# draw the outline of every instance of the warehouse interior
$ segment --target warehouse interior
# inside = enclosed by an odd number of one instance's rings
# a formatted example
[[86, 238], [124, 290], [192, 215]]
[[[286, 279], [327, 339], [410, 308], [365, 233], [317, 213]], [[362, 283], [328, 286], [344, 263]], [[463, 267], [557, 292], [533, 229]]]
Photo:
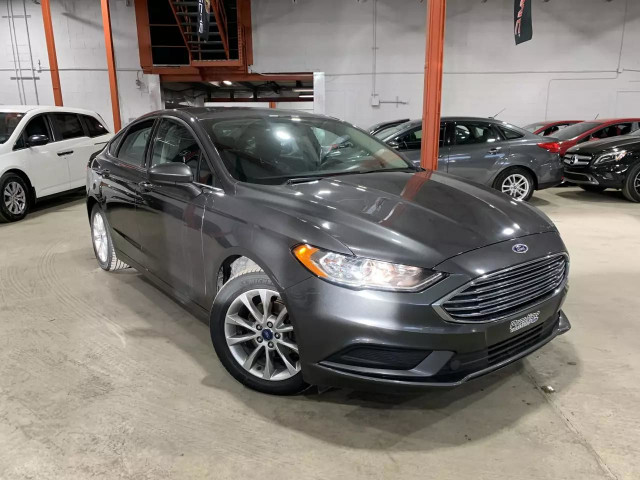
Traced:
[[[0, 479], [170, 478], [389, 479], [425, 478], [633, 480], [640, 477], [639, 350], [640, 218], [640, 63], [640, 2], [629, 0], [525, 0], [433, 0], [0, 0], [0, 111], [28, 115], [29, 108], [70, 108], [96, 148], [77, 161], [80, 181], [52, 195], [34, 195], [23, 220], [0, 222]], [[480, 197], [503, 223], [518, 229], [522, 210], [551, 223], [568, 258], [566, 296], [557, 308], [571, 321], [571, 330], [478, 378], [442, 387], [429, 384], [407, 392], [391, 381], [386, 390], [310, 384], [294, 396], [269, 395], [248, 388], [230, 374], [213, 349], [209, 323], [134, 267], [106, 273], [96, 248], [91, 198], [99, 159], [147, 117], [187, 108], [191, 121], [216, 122], [215, 114], [290, 116], [294, 123], [321, 115], [365, 134], [388, 121], [424, 132], [413, 151], [403, 151], [394, 137], [377, 138], [420, 170], [398, 191], [383, 190], [394, 182], [362, 183], [343, 199], [332, 203], [344, 176], [322, 189], [306, 190], [295, 181], [324, 182], [307, 173], [276, 187], [286, 194], [272, 207], [278, 214], [290, 208], [290, 198], [310, 196], [312, 204], [265, 228], [255, 212], [239, 214], [241, 227], [223, 223], [209, 234], [224, 246], [243, 234], [254, 239], [274, 262], [285, 263], [260, 236], [268, 228], [284, 236], [300, 221], [304, 232], [332, 234], [340, 246], [362, 218], [370, 220], [369, 238], [403, 238], [407, 252], [437, 251], [390, 227], [402, 215], [433, 213], [433, 222], [421, 226], [425, 238], [457, 225], [465, 238], [442, 238], [440, 242], [455, 245], [489, 235], [464, 222]], [[524, 143], [526, 126], [564, 120], [583, 123], [589, 139], [544, 135], [532, 149], [553, 156], [564, 176], [553, 184], [533, 179], [529, 196], [512, 199], [513, 217], [500, 202], [485, 199], [501, 177], [492, 176], [491, 184], [470, 177], [475, 193], [414, 206], [445, 161], [442, 156], [450, 136], [452, 161], [459, 133], [444, 125], [482, 118], [519, 132]], [[624, 152], [631, 165], [620, 186], [569, 176], [592, 141], [610, 142], [602, 158]], [[532, 11], [533, 39], [514, 44], [514, 23], [525, 3]], [[215, 200], [197, 205], [204, 225], [207, 207], [232, 196], [217, 183], [194, 183]], [[0, 151], [0, 176], [16, 174], [18, 143]], [[203, 227], [175, 240], [193, 253], [205, 248]], [[378, 326], [363, 312], [354, 322], [391, 334], [399, 319]], [[606, 139], [585, 128], [592, 122], [595, 128], [629, 124]], [[206, 3], [208, 35], [198, 34], [198, 7]], [[335, 139], [324, 155], [354, 148], [356, 133], [343, 145]], [[307, 299], [310, 311], [325, 290], [315, 287]], [[348, 302], [338, 297], [324, 300], [327, 312]], [[85, 115], [93, 116], [103, 130], [93, 136]], [[19, 194], [7, 189], [8, 209], [18, 205]], [[355, 195], [381, 191], [375, 203]], [[194, 230], [192, 209], [180, 221]], [[389, 262], [401, 257], [400, 249], [379, 260]], [[44, 132], [55, 138], [58, 128], [52, 121]], [[210, 151], [223, 152], [212, 132]], [[249, 180], [235, 177], [237, 195]], [[338, 210], [315, 217], [311, 208]], [[388, 299], [376, 289], [368, 300]], [[535, 241], [524, 235], [513, 248]], [[348, 247], [357, 256], [370, 246]], [[212, 282], [224, 293], [221, 276]], [[457, 179], [441, 181], [450, 188]]]

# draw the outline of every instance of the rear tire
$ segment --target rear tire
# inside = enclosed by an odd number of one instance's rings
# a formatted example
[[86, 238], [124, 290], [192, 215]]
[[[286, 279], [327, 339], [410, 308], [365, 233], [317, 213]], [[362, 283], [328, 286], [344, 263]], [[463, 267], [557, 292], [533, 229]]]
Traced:
[[[213, 346], [222, 364], [233, 377], [245, 386], [263, 393], [278, 395], [292, 395], [304, 391], [308, 386], [303, 380], [294, 330], [282, 298], [268, 276], [257, 266], [238, 273], [221, 288], [214, 301], [210, 319], [210, 329]], [[267, 315], [264, 314], [264, 304], [267, 304]]]
[[526, 169], [518, 167], [513, 167], [505, 170], [498, 175], [494, 183], [494, 188], [510, 196], [515, 200], [522, 201], [528, 201], [533, 195], [535, 188], [535, 183], [532, 174]]
[[26, 182], [21, 176], [14, 173], [6, 173], [0, 179], [0, 217], [5, 219], [10, 222], [22, 220], [27, 214], [31, 205], [31, 199], [30, 190]]
[[607, 187], [604, 187], [596, 185], [579, 185], [581, 189], [588, 192], [595, 193], [600, 193], [605, 191]]
[[628, 200], [636, 203], [640, 202], [640, 162], [630, 169], [630, 170], [624, 182], [623, 186], [622, 191], [624, 195]]
[[114, 249], [109, 225], [105, 215], [98, 205], [95, 205], [92, 210], [91, 217], [91, 235], [94, 252], [97, 261], [100, 267], [106, 271], [112, 271], [130, 268], [127, 264], [118, 259], [117, 255]]

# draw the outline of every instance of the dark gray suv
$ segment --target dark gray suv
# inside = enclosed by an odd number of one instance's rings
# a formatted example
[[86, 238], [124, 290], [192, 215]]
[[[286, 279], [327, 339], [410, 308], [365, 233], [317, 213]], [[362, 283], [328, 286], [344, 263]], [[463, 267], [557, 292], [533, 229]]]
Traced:
[[448, 175], [419, 169], [386, 145], [353, 125], [327, 117], [270, 109], [192, 108], [151, 113], [127, 125], [88, 165], [87, 208], [96, 260], [105, 271], [131, 266], [209, 322], [213, 345], [223, 365], [240, 383], [271, 394], [295, 394], [311, 384], [394, 391], [431, 386], [454, 386], [528, 355], [571, 327], [561, 309], [567, 291], [568, 253], [555, 227], [545, 215], [527, 204]]
[[[492, 187], [509, 195], [518, 200], [529, 200], [535, 190], [539, 190], [560, 184], [562, 180], [563, 168], [558, 152], [560, 147], [557, 141], [552, 138], [538, 136], [516, 126], [493, 119], [470, 117], [442, 117], [441, 124], [439, 159], [439, 170]], [[383, 130], [375, 135], [418, 165], [420, 158], [422, 125], [420, 119]]]

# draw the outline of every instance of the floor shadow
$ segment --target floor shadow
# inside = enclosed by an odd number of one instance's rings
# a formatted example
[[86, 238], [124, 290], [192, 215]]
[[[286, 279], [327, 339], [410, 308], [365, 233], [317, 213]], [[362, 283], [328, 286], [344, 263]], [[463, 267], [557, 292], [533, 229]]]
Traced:
[[[58, 211], [78, 204], [85, 201], [86, 195], [84, 188], [49, 197], [41, 200], [40, 200], [32, 207], [27, 215], [26, 219], [32, 218], [36, 218], [42, 215]], [[8, 222], [1, 218], [0, 219], [0, 227], [14, 222]]]
[[[498, 371], [454, 389], [431, 389], [419, 394], [403, 395], [388, 395], [335, 389], [319, 394], [314, 388], [302, 395], [287, 397], [269, 396], [247, 389], [233, 379], [224, 369], [218, 360], [211, 344], [208, 326], [190, 314], [139, 274], [120, 277], [131, 287], [132, 295], [141, 294], [161, 312], [176, 311], [173, 333], [168, 334], [162, 315], [144, 315], [149, 327], [127, 331], [126, 335], [140, 337], [163, 337], [194, 358], [201, 366], [205, 374], [201, 382], [206, 387], [227, 392], [269, 422], [343, 447], [380, 450], [424, 451], [458, 445], [488, 437], [518, 422], [524, 416], [532, 413], [547, 403], [536, 382], [536, 371], [527, 360], [517, 362]], [[539, 356], [549, 356], [559, 366], [551, 375], [544, 377], [544, 382], [551, 382], [558, 391], [565, 389], [577, 377], [576, 370], [580, 368], [572, 344], [556, 339], [535, 354]]]
[[564, 189], [560, 191], [554, 192], [556, 196], [566, 199], [594, 203], [629, 203], [620, 190], [607, 190], [600, 193], [588, 192], [581, 189]]
[[539, 207], [550, 205], [552, 204], [548, 201], [539, 197], [537, 197], [534, 195], [529, 201], [530, 204], [534, 206]]

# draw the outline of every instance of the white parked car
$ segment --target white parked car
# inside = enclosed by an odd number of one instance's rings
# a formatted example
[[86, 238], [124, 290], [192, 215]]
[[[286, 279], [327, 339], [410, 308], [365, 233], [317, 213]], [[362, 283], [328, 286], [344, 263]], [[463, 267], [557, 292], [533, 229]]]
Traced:
[[0, 106], [0, 216], [9, 221], [16, 221], [22, 219], [37, 200], [62, 192], [84, 187], [86, 180], [86, 166], [92, 154], [102, 149], [112, 135], [98, 114], [87, 110], [63, 107], [21, 106]]

